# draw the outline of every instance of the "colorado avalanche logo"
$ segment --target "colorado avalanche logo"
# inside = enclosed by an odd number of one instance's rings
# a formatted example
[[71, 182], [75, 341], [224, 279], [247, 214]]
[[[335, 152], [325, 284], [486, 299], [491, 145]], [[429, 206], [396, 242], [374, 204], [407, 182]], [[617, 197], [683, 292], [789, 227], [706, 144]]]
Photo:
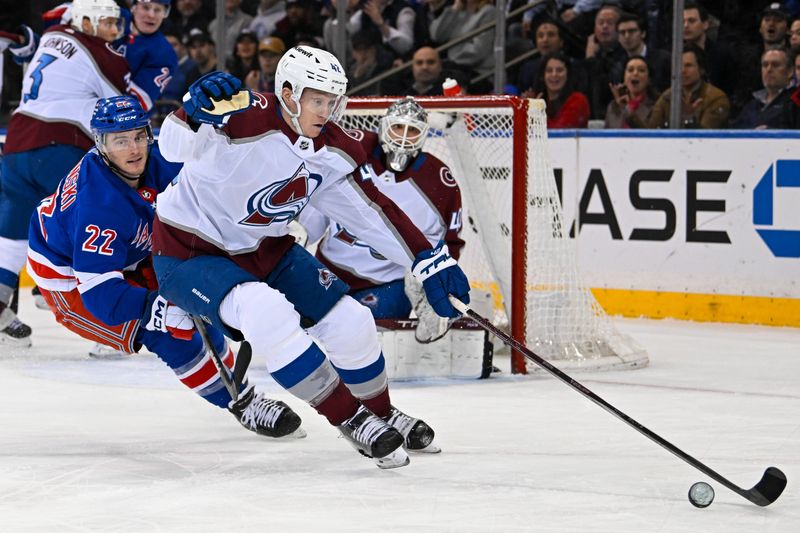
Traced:
[[456, 187], [457, 183], [450, 171], [447, 167], [441, 167], [440, 172], [440, 178], [443, 184], [448, 187]]
[[247, 207], [248, 215], [238, 223], [250, 226], [267, 226], [275, 222], [288, 222], [295, 218], [308, 202], [310, 196], [322, 181], [321, 175], [309, 173], [302, 163], [293, 176], [285, 180], [273, 183], [258, 191], [249, 198]]
[[333, 282], [339, 278], [329, 270], [324, 268], [318, 269], [319, 277], [319, 284], [327, 290], [330, 288]]

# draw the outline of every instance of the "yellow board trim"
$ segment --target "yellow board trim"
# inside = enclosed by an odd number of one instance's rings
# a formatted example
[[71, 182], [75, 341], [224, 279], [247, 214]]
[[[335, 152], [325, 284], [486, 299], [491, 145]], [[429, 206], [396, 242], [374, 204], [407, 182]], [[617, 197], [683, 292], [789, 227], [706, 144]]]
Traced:
[[630, 317], [671, 318], [704, 322], [724, 322], [800, 327], [800, 299], [689, 293], [596, 288], [591, 290], [598, 302], [608, 314]]

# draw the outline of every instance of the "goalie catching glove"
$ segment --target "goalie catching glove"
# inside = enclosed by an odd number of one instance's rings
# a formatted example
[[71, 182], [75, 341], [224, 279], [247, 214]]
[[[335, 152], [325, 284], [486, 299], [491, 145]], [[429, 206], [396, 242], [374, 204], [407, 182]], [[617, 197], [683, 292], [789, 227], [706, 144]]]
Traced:
[[469, 301], [469, 283], [464, 273], [449, 253], [448, 247], [441, 240], [435, 248], [421, 252], [416, 257], [411, 269], [412, 273], [422, 284], [428, 301], [438, 315], [445, 317], [457, 317], [461, 314], [449, 302], [448, 295], [452, 295], [468, 305]]
[[183, 106], [189, 118], [196, 123], [220, 126], [224, 125], [232, 115], [246, 110], [252, 104], [252, 94], [249, 90], [243, 89], [240, 79], [227, 73], [215, 71], [204, 75], [190, 85], [188, 92], [183, 96]]
[[180, 340], [191, 340], [195, 330], [194, 324], [190, 315], [182, 309], [172, 304], [155, 292], [151, 292], [148, 296], [142, 321], [145, 325], [145, 330], [167, 333]]

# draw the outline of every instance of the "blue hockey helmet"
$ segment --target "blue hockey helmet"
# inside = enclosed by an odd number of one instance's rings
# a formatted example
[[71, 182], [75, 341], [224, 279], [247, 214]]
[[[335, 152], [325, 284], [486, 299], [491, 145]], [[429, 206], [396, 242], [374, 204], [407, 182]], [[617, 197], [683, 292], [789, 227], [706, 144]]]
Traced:
[[104, 136], [109, 133], [122, 132], [144, 128], [147, 134], [149, 145], [154, 141], [149, 117], [135, 97], [130, 95], [122, 95], [98, 100], [96, 104], [90, 124], [98, 150], [104, 153]]

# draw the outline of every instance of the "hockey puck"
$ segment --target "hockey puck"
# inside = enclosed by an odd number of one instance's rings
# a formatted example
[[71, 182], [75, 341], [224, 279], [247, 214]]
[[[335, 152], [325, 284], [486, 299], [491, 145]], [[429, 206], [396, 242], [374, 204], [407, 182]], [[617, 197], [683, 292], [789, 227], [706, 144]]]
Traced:
[[704, 482], [697, 482], [692, 485], [689, 490], [688, 495], [689, 500], [695, 507], [702, 508], [708, 507], [713, 502], [715, 494], [713, 488], [708, 484]]

